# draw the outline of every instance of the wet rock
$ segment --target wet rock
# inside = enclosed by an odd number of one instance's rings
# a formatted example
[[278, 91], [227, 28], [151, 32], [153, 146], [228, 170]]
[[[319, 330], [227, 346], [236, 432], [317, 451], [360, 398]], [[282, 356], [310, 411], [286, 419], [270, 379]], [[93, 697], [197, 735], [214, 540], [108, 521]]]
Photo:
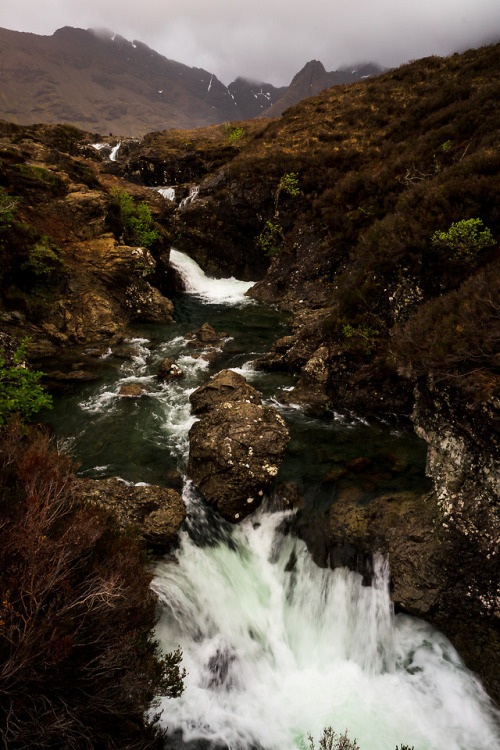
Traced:
[[201, 418], [190, 430], [190, 450], [188, 468], [189, 474], [207, 501], [215, 506], [222, 516], [233, 522], [237, 522], [256, 509], [261, 502], [265, 491], [277, 475], [289, 437], [288, 429], [282, 417], [274, 407], [261, 406], [259, 393], [245, 382], [243, 377], [230, 371], [223, 371], [192, 395], [193, 408], [201, 411]]
[[100, 375], [86, 370], [73, 370], [68, 372], [56, 371], [48, 372], [45, 376], [47, 380], [70, 382], [93, 382], [99, 379]]
[[289, 481], [279, 482], [273, 493], [273, 509], [278, 510], [287, 510], [302, 507], [304, 504], [304, 498], [299, 488], [295, 482]]
[[157, 552], [167, 552], [176, 541], [180, 526], [186, 515], [185, 505], [179, 493], [174, 490], [151, 485], [139, 486], [127, 484], [117, 478], [110, 478], [102, 480], [76, 479], [75, 494], [86, 501], [95, 503], [104, 507], [115, 515], [121, 528], [135, 526], [145, 543]]
[[179, 366], [175, 363], [169, 358], [165, 358], [160, 365], [157, 374], [157, 379], [167, 382], [175, 379], [179, 379], [184, 377], [184, 373]]
[[191, 407], [194, 414], [200, 415], [209, 411], [219, 404], [226, 402], [247, 402], [257, 404], [261, 404], [261, 397], [258, 391], [247, 383], [246, 379], [242, 375], [231, 370], [223, 370], [213, 377], [207, 384], [200, 387], [193, 392], [190, 396]]
[[118, 395], [122, 397], [139, 397], [147, 395], [148, 391], [145, 387], [138, 383], [129, 383], [121, 386]]
[[346, 467], [350, 470], [356, 472], [360, 472], [364, 471], [367, 467], [371, 466], [373, 462], [371, 458], [365, 457], [358, 457], [346, 463]]
[[161, 294], [158, 289], [149, 285], [143, 280], [132, 283], [128, 288], [125, 301], [130, 311], [132, 320], [140, 322], [155, 323], [170, 323], [173, 319], [174, 308], [172, 302]]
[[212, 345], [218, 345], [227, 337], [227, 333], [223, 332], [217, 332], [210, 324], [206, 323], [201, 326], [201, 328], [194, 332], [186, 332], [187, 345], [192, 345], [205, 344]]

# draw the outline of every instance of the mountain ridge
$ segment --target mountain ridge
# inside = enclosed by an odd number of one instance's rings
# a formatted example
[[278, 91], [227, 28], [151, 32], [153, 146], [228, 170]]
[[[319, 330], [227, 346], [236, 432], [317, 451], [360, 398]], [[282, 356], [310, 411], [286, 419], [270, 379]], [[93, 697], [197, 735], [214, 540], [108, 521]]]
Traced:
[[0, 28], [0, 118], [23, 125], [38, 123], [52, 124], [63, 122], [91, 131], [140, 137], [148, 132], [170, 128], [188, 129], [263, 116], [277, 116], [286, 108], [334, 83], [348, 83], [361, 77], [347, 71], [327, 73], [320, 62], [324, 74], [314, 75], [309, 87], [305, 84], [309, 63], [294, 77], [290, 86], [276, 87], [269, 83], [252, 81], [240, 75], [227, 87], [211, 72], [174, 61], [158, 53], [138, 40], [130, 41], [107, 29], [80, 29], [67, 26], [56, 30], [51, 37]]

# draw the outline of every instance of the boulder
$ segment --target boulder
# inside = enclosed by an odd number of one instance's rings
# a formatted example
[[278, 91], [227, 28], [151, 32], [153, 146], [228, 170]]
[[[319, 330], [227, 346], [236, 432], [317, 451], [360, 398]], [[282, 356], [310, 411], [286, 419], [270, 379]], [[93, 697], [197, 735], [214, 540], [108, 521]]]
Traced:
[[115, 515], [121, 528], [134, 526], [145, 543], [159, 553], [167, 552], [176, 541], [180, 526], [186, 515], [185, 505], [179, 493], [174, 490], [151, 485], [129, 485], [116, 477], [101, 480], [77, 479], [75, 488], [77, 497], [102, 506]]
[[238, 522], [258, 507], [266, 490], [278, 472], [289, 437], [287, 426], [276, 408], [245, 401], [224, 401], [205, 412], [200, 420], [190, 430], [190, 449], [188, 473], [208, 502], [216, 507], [222, 516], [232, 522]]
[[167, 382], [176, 379], [184, 378], [184, 374], [180, 367], [169, 358], [165, 358], [160, 365], [157, 374], [158, 379]]
[[186, 333], [186, 337], [188, 345], [194, 345], [204, 344], [213, 346], [218, 345], [227, 337], [227, 332], [218, 332], [208, 323], [204, 323], [199, 330], [193, 332], [191, 331]]
[[129, 383], [121, 386], [118, 395], [122, 397], [140, 397], [147, 394], [147, 390], [141, 384], [137, 383]]
[[210, 380], [207, 384], [200, 387], [193, 392], [190, 396], [190, 400], [193, 413], [197, 415], [203, 414], [209, 411], [219, 404], [226, 402], [244, 402], [257, 404], [261, 404], [261, 398], [259, 393], [256, 389], [249, 385], [243, 376], [231, 370], [222, 370]]

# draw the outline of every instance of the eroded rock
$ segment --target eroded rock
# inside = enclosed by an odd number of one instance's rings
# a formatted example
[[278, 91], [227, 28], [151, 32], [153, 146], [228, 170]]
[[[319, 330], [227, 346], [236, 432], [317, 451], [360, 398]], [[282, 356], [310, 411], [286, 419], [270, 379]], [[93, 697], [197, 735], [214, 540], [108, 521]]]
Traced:
[[226, 402], [247, 402], [257, 404], [261, 404], [261, 398], [259, 392], [247, 383], [246, 379], [242, 375], [231, 370], [222, 370], [216, 375], [206, 384], [195, 390], [190, 396], [190, 400], [193, 413], [197, 415], [203, 414], [209, 411], [219, 404]]
[[276, 408], [261, 405], [259, 393], [245, 382], [243, 377], [229, 371], [223, 371], [191, 395], [192, 407], [203, 416], [190, 430], [190, 450], [188, 472], [207, 501], [216, 507], [223, 517], [233, 522], [241, 520], [260, 505], [265, 491], [277, 475], [289, 437], [287, 426]]
[[174, 490], [151, 485], [129, 485], [116, 477], [101, 480], [77, 479], [75, 489], [79, 497], [87, 501], [95, 503], [104, 507], [115, 515], [121, 528], [126, 528], [131, 525], [137, 528], [140, 536], [148, 546], [152, 547], [157, 552], [166, 552], [176, 541], [180, 526], [186, 515], [186, 508], [181, 496]]

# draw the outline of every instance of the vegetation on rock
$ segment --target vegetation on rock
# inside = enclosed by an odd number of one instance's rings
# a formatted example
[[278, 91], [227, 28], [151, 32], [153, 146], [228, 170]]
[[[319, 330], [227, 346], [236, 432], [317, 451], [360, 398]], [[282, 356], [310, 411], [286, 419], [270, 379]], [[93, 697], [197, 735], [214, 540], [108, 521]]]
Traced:
[[126, 243], [148, 248], [160, 237], [158, 230], [154, 228], [151, 214], [148, 207], [144, 201], [136, 205], [132, 196], [126, 192], [115, 191], [114, 195], [118, 203], [124, 231], [124, 239]]

